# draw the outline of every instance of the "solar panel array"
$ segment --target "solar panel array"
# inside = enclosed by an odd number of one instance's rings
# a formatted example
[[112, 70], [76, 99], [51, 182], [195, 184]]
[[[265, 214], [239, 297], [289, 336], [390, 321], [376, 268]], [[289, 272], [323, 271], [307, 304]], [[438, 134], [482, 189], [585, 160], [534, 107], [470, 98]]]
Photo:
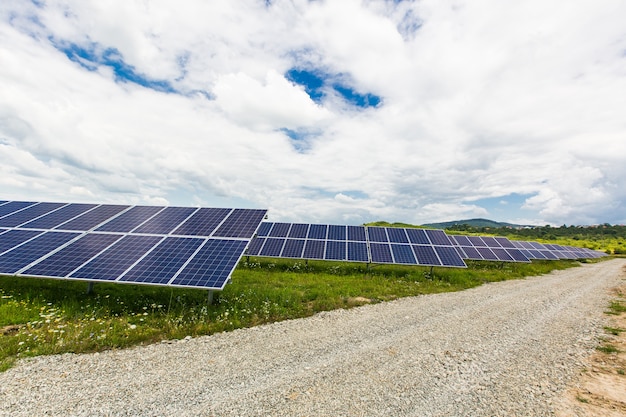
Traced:
[[252, 240], [246, 254], [252, 256], [302, 259], [362, 262], [382, 264], [396, 264], [459, 267], [467, 267], [456, 250], [453, 243], [442, 230], [426, 229], [375, 227], [293, 223], [282, 223], [262, 222], [256, 238]]
[[511, 241], [504, 237], [473, 236], [457, 235], [451, 235], [450, 237], [455, 243], [461, 257], [466, 260], [483, 260], [498, 261], [521, 262], [529, 262], [534, 259], [541, 260], [576, 259], [595, 258], [607, 255], [605, 253], [588, 249], [576, 247], [559, 245], [543, 244], [537, 242], [521, 241]]
[[0, 201], [0, 274], [113, 282], [137, 283], [221, 290], [226, 283], [266, 214], [266, 210], [244, 209], [140, 206], [9, 201]]

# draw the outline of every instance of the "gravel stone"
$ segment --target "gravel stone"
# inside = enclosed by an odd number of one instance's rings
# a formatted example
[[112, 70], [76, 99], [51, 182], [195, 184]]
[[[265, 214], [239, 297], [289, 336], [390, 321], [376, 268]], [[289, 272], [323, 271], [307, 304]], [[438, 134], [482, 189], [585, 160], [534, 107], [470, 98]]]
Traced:
[[553, 405], [598, 344], [605, 318], [603, 313], [611, 297], [608, 291], [624, 278], [625, 259], [616, 259], [531, 278], [488, 284], [467, 291], [406, 298], [395, 301], [317, 314], [311, 317], [197, 338], [187, 337], [178, 343], [165, 342], [136, 348], [81, 355], [69, 354], [22, 359], [14, 368], [0, 374], [0, 416], [406, 416], [553, 416]]

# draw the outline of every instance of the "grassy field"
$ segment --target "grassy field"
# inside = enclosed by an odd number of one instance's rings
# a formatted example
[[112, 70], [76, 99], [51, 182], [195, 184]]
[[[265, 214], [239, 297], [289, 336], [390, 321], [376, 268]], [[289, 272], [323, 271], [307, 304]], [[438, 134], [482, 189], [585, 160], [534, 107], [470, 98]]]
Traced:
[[5, 277], [0, 276], [0, 372], [9, 368], [21, 357], [70, 352], [94, 352], [193, 336], [204, 335], [277, 321], [308, 316], [317, 312], [391, 300], [402, 297], [467, 289], [485, 283], [541, 274], [578, 265], [575, 261], [535, 261], [531, 264], [482, 262], [468, 262], [468, 269], [436, 268], [432, 271], [427, 267], [388, 265], [369, 268], [363, 264], [323, 262], [307, 262], [278, 259], [251, 258], [242, 261], [234, 273], [232, 282], [217, 296], [212, 305], [207, 305], [207, 291], [120, 284], [96, 284], [93, 294], [86, 294], [87, 284], [83, 282]]

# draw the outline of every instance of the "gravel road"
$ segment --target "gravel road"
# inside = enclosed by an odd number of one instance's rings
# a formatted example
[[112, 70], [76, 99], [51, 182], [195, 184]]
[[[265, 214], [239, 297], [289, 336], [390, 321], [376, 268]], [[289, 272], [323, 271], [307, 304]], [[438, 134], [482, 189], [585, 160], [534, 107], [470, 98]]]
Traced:
[[485, 285], [467, 291], [410, 298], [352, 309], [323, 313], [307, 318], [187, 340], [88, 355], [69, 354], [28, 359], [0, 375], [0, 415], [10, 416], [308, 416], [553, 416], [552, 407], [598, 342], [604, 320], [603, 313], [610, 298], [608, 290], [625, 279], [626, 260], [616, 259], [537, 277]]

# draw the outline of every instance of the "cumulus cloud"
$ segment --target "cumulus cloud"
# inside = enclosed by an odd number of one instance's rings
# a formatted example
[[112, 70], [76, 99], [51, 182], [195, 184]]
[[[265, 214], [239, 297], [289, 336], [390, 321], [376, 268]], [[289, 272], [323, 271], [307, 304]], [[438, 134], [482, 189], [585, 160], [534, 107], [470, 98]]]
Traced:
[[[397, 2], [383, 1], [190, 1], [181, 6], [163, 1], [148, 2], [63, 0], [31, 1], [7, 0], [0, 13], [0, 140], [2, 198], [37, 200], [127, 202], [134, 203], [229, 205], [269, 208], [272, 220], [359, 224], [373, 219], [419, 223], [470, 217], [493, 217], [497, 220], [529, 219], [535, 224], [625, 222], [626, 132], [626, 32], [622, 20], [626, 6], [619, 0], [602, 0], [598, 3], [529, 0], [505, 5], [492, 0]], [[306, 86], [306, 77], [296, 80], [293, 73], [318, 76], [321, 87]], [[496, 210], [481, 203], [487, 199], [506, 202]], [[523, 202], [506, 200], [512, 194], [527, 196]]]

